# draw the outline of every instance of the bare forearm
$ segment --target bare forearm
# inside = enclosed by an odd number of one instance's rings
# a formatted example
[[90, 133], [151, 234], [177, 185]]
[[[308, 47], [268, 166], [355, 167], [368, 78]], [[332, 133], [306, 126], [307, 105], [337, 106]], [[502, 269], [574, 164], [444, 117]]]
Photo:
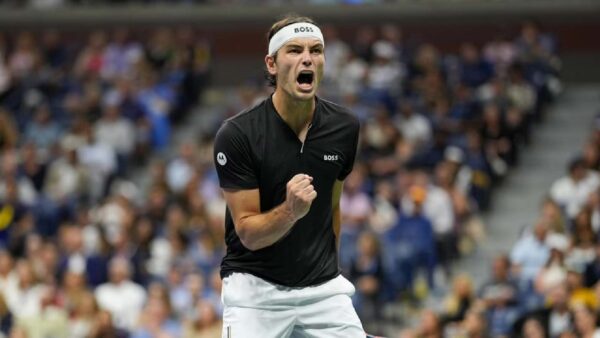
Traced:
[[286, 198], [283, 203], [267, 212], [261, 212], [258, 189], [248, 190], [223, 190], [227, 204], [232, 216], [237, 234], [244, 246], [253, 251], [264, 248], [273, 244], [287, 234], [296, 222], [307, 214], [313, 201], [317, 195], [312, 184], [312, 177], [305, 174], [297, 174], [286, 184]]
[[296, 222], [292, 213], [287, 207], [285, 203], [282, 204], [267, 212], [242, 218], [236, 228], [240, 239], [246, 248], [253, 251], [264, 248], [273, 244], [287, 234]]

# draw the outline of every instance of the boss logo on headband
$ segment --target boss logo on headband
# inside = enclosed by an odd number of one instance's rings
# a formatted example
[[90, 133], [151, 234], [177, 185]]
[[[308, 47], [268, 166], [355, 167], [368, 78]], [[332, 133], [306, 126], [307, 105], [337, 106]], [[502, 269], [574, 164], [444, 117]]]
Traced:
[[313, 28], [311, 27], [298, 27], [294, 29], [294, 33], [309, 32], [314, 32]]

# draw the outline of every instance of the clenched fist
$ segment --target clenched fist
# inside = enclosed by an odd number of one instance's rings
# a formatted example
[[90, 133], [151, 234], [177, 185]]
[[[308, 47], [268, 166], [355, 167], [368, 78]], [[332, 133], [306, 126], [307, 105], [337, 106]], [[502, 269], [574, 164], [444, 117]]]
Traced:
[[286, 190], [286, 201], [287, 207], [293, 218], [294, 222], [305, 216], [308, 212], [312, 203], [316, 197], [317, 193], [312, 184], [313, 177], [305, 174], [297, 174], [287, 183]]

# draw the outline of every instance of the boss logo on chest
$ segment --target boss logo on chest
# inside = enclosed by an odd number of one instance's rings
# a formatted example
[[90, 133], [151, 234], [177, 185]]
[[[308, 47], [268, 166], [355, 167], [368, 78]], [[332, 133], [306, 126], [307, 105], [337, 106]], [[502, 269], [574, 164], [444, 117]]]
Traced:
[[337, 161], [339, 159], [339, 155], [334, 155], [327, 154], [323, 155], [323, 160], [328, 161]]

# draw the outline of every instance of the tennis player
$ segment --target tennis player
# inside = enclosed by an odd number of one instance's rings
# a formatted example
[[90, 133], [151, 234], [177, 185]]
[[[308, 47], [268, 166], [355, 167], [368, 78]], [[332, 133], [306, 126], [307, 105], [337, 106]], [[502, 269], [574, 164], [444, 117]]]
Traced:
[[323, 75], [325, 42], [320, 29], [309, 17], [289, 16], [273, 24], [268, 35], [269, 43], [265, 63], [269, 79], [275, 90], [270, 97], [224, 122], [217, 134], [214, 149], [215, 164], [227, 204], [225, 237], [227, 252], [221, 264], [223, 282], [222, 299], [224, 304], [223, 337], [245, 338], [320, 337], [364, 338], [365, 334], [350, 298], [355, 291], [353, 285], [340, 274], [337, 255], [340, 227], [339, 203], [343, 181], [352, 169], [357, 149], [359, 122], [345, 108], [317, 97], [316, 93]]

